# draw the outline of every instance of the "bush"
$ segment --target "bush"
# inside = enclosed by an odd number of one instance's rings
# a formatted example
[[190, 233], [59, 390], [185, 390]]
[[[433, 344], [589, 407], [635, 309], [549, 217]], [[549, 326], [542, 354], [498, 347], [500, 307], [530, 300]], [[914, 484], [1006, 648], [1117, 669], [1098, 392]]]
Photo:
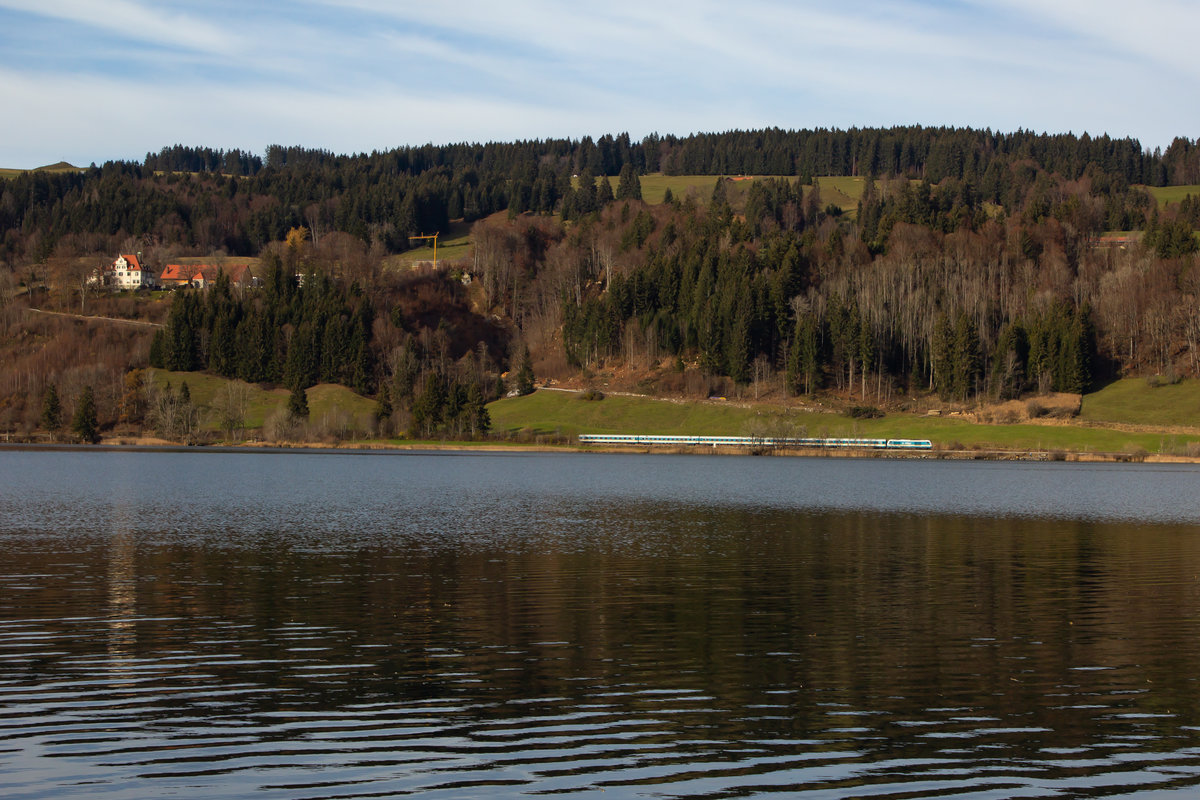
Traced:
[[853, 406], [847, 411], [847, 415], [852, 418], [859, 419], [874, 419], [881, 418], [885, 416], [884, 412], [876, 407], [872, 406]]
[[1026, 402], [1026, 409], [1029, 419], [1036, 419], [1044, 416], [1047, 412], [1046, 408], [1041, 403], [1034, 399], [1031, 399]]
[[1065, 406], [1056, 406], [1045, 410], [1045, 415], [1051, 418], [1058, 419], [1065, 419], [1072, 418], [1078, 414], [1077, 409]]
[[1157, 388], [1170, 385], [1175, 385], [1181, 382], [1182, 376], [1175, 373], [1174, 370], [1169, 370], [1167, 374], [1148, 376], [1146, 379], [1147, 386], [1151, 388]]
[[582, 392], [578, 395], [578, 399], [586, 401], [602, 401], [605, 397], [604, 393], [595, 389], [589, 389]]

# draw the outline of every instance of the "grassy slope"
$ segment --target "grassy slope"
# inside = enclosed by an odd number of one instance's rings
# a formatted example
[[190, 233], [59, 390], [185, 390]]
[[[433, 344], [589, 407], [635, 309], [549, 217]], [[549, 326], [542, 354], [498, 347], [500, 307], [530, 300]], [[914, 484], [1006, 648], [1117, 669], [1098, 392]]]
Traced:
[[1188, 194], [1196, 195], [1200, 196], [1200, 185], [1181, 185], [1179, 186], [1153, 187], [1145, 187], [1155, 199], [1160, 206], [1172, 203], [1178, 203]]
[[1085, 421], [1101, 423], [1124, 423], [1134, 425], [1169, 427], [1174, 426], [1200, 427], [1200, 380], [1184, 380], [1176, 384], [1153, 387], [1144, 379], [1130, 378], [1117, 381], [1092, 394], [1085, 395], [1080, 417]]
[[784, 435], [927, 438], [939, 445], [989, 446], [1018, 450], [1066, 450], [1088, 452], [1170, 451], [1183, 449], [1188, 442], [1200, 441], [1200, 435], [1173, 435], [1160, 432], [1126, 432], [1102, 428], [1065, 425], [981, 425], [958, 419], [894, 415], [876, 420], [856, 420], [834, 414], [762, 408], [749, 408], [722, 402], [678, 403], [650, 398], [610, 396], [601, 401], [585, 401], [572, 394], [541, 390], [527, 397], [502, 399], [489, 406], [494, 430], [510, 432], [525, 430], [535, 434], [621, 433], [723, 435], [746, 435], [757, 431], [778, 430]]
[[856, 213], [858, 203], [861, 198], [865, 184], [865, 179], [861, 177], [840, 176], [816, 177], [815, 182], [819, 187], [821, 195], [822, 207], [833, 203], [847, 213]]
[[[650, 205], [661, 204], [668, 187], [676, 199], [684, 200], [690, 191], [695, 191], [698, 202], [705, 204], [710, 198], [717, 179], [735, 176], [689, 175], [665, 175], [661, 173], [652, 173], [640, 177], [643, 199]], [[849, 212], [855, 211], [863, 190], [865, 179], [860, 177], [835, 176], [818, 178], [823, 206], [832, 203]], [[729, 188], [735, 195], [742, 193], [751, 181], [773, 176], [736, 176], [738, 179], [733, 181]], [[619, 179], [611, 176], [609, 180], [615, 192]], [[793, 176], [774, 176], [793, 181]]]
[[[683, 200], [688, 196], [689, 191], [695, 191], [698, 203], [706, 204], [711, 197], [718, 176], [684, 176], [674, 175], [670, 176], [659, 173], [652, 173], [640, 177], [643, 201], [651, 205], [657, 205], [662, 203], [668, 187], [676, 199]], [[615, 193], [619, 179], [613, 176], [610, 180]]]
[[53, 173], [66, 172], [76, 172], [84, 169], [65, 162], [60, 162], [55, 164], [39, 167], [31, 170], [15, 168], [0, 168], [0, 178], [6, 179], [15, 177], [27, 172], [49, 172]]
[[[437, 261], [442, 262], [454, 261], [467, 257], [470, 253], [470, 223], [453, 222], [445, 235], [439, 236], [437, 247]], [[426, 245], [417, 247], [387, 258], [384, 265], [390, 268], [405, 268], [415, 262], [432, 261], [434, 257], [434, 248], [431, 241]], [[413, 239], [413, 243], [428, 241]]]
[[[219, 394], [230, 381], [221, 377], [195, 372], [173, 372], [165, 370], [154, 370], [154, 382], [161, 387], [169, 381], [176, 390], [186, 381], [193, 402], [201, 411], [201, 427], [207, 430], [217, 431], [220, 427], [215, 415], [209, 413]], [[376, 405], [375, 401], [355, 394], [348, 388], [336, 385], [323, 384], [307, 389], [307, 399], [310, 411], [309, 420], [315, 423], [330, 414], [340, 411], [354, 418], [373, 415]], [[260, 428], [272, 413], [286, 406], [290, 393], [285, 389], [264, 390], [255, 385], [247, 384], [246, 428]]]

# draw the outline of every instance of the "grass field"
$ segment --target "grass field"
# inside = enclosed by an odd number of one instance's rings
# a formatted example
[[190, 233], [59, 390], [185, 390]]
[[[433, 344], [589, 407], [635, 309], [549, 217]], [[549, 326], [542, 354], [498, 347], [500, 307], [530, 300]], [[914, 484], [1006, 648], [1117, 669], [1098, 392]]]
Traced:
[[[662, 203], [668, 187], [675, 198], [682, 201], [694, 190], [697, 203], [706, 204], [710, 201], [716, 181], [722, 176], [700, 175], [683, 176], [675, 175], [668, 176], [661, 173], [652, 173], [640, 177], [643, 200], [648, 204], [657, 205]], [[619, 179], [611, 176], [610, 181], [615, 192]]]
[[[576, 393], [542, 390], [525, 397], [501, 399], [488, 405], [494, 432], [500, 436], [527, 440], [533, 437], [573, 437], [583, 432], [670, 435], [748, 435], [931, 439], [936, 447], [1096, 453], [1148, 453], [1181, 454], [1200, 445], [1200, 433], [1172, 430], [1182, 428], [1200, 429], [1200, 382], [1192, 380], [1154, 388], [1141, 378], [1118, 381], [1083, 399], [1082, 425], [1062, 424], [985, 425], [957, 418], [892, 415], [872, 420], [858, 420], [832, 413], [765, 406], [747, 406], [721, 401], [681, 402], [644, 397], [608, 396], [598, 401], [584, 400]], [[366, 430], [376, 402], [337, 385], [320, 385], [308, 389], [310, 431]], [[194, 404], [199, 408], [201, 429], [220, 436], [221, 429], [216, 407], [230, 380], [206, 374], [154, 370], [153, 379], [160, 388], [169, 382], [176, 390], [186, 381]], [[285, 408], [290, 393], [284, 389], [266, 390], [244, 383], [247, 395], [245, 429], [261, 429], [270, 417]], [[1118, 430], [1103, 423], [1142, 426], [1150, 430]]]
[[1087, 421], [1166, 427], [1179, 426], [1200, 428], [1200, 381], [1190, 379], [1167, 385], [1153, 386], [1145, 378], [1130, 378], [1117, 381], [1094, 393], [1085, 395], [1080, 417]]
[[65, 162], [60, 162], [55, 164], [39, 167], [31, 170], [8, 168], [0, 168], [0, 178], [12, 178], [27, 172], [39, 171], [40, 172], [73, 172], [80, 171], [83, 169]]
[[[470, 223], [456, 222], [450, 224], [450, 229], [438, 238], [436, 254], [438, 262], [451, 262], [466, 258], [470, 255], [471, 247], [470, 233], [471, 227]], [[405, 269], [415, 262], [434, 261], [434, 247], [431, 242], [426, 245], [408, 250], [402, 253], [387, 257], [384, 262], [385, 269]], [[413, 242], [419, 242], [424, 240], [413, 240]]]
[[901, 438], [931, 439], [937, 446], [991, 447], [1012, 450], [1057, 450], [1100, 453], [1183, 452], [1189, 443], [1200, 442], [1200, 435], [1184, 435], [1156, 432], [1129, 432], [1097, 427], [1028, 424], [984, 425], [960, 419], [893, 415], [874, 420], [857, 420], [829, 413], [746, 407], [722, 402], [679, 403], [649, 398], [610, 396], [600, 401], [585, 401], [575, 394], [542, 390], [524, 398], [506, 398], [488, 406], [495, 432], [572, 436], [582, 433], [616, 433], [670, 435], [783, 435], [832, 437]]
[[858, 203], [862, 196], [865, 185], [865, 178], [846, 176], [827, 176], [814, 179], [820, 190], [822, 208], [829, 204], [834, 204], [850, 215], [856, 214]]
[[[153, 381], [160, 388], [169, 383], [176, 391], [186, 381], [193, 404], [200, 410], [200, 425], [203, 430], [218, 432], [221, 424], [214, 410], [219, 396], [232, 381], [216, 376], [195, 372], [175, 372], [164, 370], [153, 370]], [[330, 422], [334, 416], [344, 415], [352, 420], [374, 415], [375, 401], [356, 394], [344, 386], [322, 384], [306, 390], [310, 422]], [[290, 392], [285, 389], [264, 390], [253, 384], [239, 383], [246, 387], [247, 397], [245, 424], [246, 429], [261, 429], [268, 417], [286, 407]]]
[[1189, 185], [1158, 187], [1145, 187], [1155, 199], [1159, 205], [1178, 203], [1189, 194], [1196, 196], [1200, 196], [1200, 185]]

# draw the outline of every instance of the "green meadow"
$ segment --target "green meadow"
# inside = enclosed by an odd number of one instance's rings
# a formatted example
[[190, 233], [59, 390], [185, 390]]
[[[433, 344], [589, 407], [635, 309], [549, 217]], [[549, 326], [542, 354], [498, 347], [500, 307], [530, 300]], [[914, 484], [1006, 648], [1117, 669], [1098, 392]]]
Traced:
[[0, 168], [0, 178], [6, 179], [13, 178], [27, 172], [49, 172], [53, 173], [64, 172], [77, 172], [83, 169], [70, 164], [66, 162], [58, 162], [58, 163], [44, 166], [33, 169]]
[[[456, 222], [451, 224], [449, 230], [437, 239], [436, 258], [438, 262], [450, 262], [468, 258], [471, 252], [470, 223]], [[435, 255], [434, 244], [429, 240], [412, 239], [412, 243], [429, 242], [385, 259], [385, 266], [393, 269], [406, 268], [417, 262], [433, 261]]]
[[[878, 419], [864, 420], [824, 411], [718, 401], [680, 401], [638, 396], [611, 395], [588, 401], [580, 393], [542, 389], [528, 396], [501, 399], [488, 405], [494, 435], [498, 440], [527, 441], [540, 437], [569, 440], [582, 433], [674, 435], [787, 436], [930, 439], [937, 448], [1125, 454], [1154, 453], [1185, 455], [1200, 448], [1200, 382], [1193, 380], [1155, 387], [1144, 379], [1125, 379], [1084, 397], [1080, 419], [1073, 424], [982, 424], [959, 418], [890, 414]], [[368, 430], [376, 402], [339, 385], [319, 385], [308, 389], [309, 423], [319, 430]], [[213, 375], [153, 370], [153, 382], [161, 388], [169, 383], [176, 390], [186, 381], [192, 400], [199, 410], [201, 429], [220, 437], [219, 400], [231, 381]], [[285, 410], [290, 392], [242, 383], [246, 393], [245, 429], [261, 429], [270, 417]]]
[[[221, 395], [231, 383], [242, 384], [246, 393], [245, 429], [262, 428], [270, 416], [285, 409], [290, 395], [288, 390], [279, 388], [267, 390], [255, 385], [198, 372], [174, 372], [166, 370], [152, 370], [152, 380], [160, 389], [169, 384], [177, 392], [186, 381], [191, 400], [200, 412], [200, 426], [203, 431], [219, 432], [221, 428], [218, 409]], [[377, 402], [369, 398], [363, 397], [340, 385], [322, 384], [309, 388], [306, 393], [310, 424], [331, 421], [336, 417], [360, 423], [374, 414]]]
[[1170, 204], [1178, 203], [1188, 195], [1200, 196], [1200, 184], [1174, 186], [1156, 187], [1144, 186], [1155, 199], [1160, 206]]
[[574, 393], [542, 390], [525, 397], [503, 399], [489, 405], [494, 431], [512, 435], [572, 437], [581, 433], [615, 433], [669, 435], [759, 435], [930, 439], [937, 447], [995, 448], [1009, 450], [1056, 450], [1101, 453], [1182, 453], [1190, 443], [1200, 442], [1200, 433], [1187, 435], [1158, 432], [1133, 432], [1093, 426], [1041, 424], [980, 424], [957, 418], [890, 415], [874, 420], [859, 420], [832, 413], [761, 406], [747, 406], [721, 401], [679, 402], [643, 397], [612, 396], [589, 401]]
[[1130, 378], [1116, 381], [1093, 393], [1084, 396], [1080, 415], [1082, 420], [1095, 423], [1120, 423], [1132, 425], [1165, 427], [1200, 427], [1200, 381], [1189, 379], [1172, 383], [1160, 379]]

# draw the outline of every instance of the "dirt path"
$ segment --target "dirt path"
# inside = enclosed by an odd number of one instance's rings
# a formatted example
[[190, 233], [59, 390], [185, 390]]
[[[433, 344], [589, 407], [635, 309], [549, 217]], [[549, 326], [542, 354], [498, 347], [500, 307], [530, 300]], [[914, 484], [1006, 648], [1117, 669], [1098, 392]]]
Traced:
[[103, 322], [155, 328], [164, 328], [162, 324], [145, 321], [88, 315], [49, 311], [35, 308], [27, 308], [27, 312], [86, 321]]

